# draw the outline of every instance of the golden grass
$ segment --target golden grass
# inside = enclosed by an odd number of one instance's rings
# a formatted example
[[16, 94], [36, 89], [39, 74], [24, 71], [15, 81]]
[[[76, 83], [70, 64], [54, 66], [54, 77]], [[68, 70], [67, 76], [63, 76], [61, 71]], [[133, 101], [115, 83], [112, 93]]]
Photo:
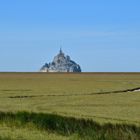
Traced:
[[[119, 93], [105, 94], [95, 94], [100, 92], [113, 91], [129, 89], [133, 88], [140, 87], [140, 73], [92, 73], [70, 74], [64, 74], [32, 73], [0, 73], [0, 111], [8, 111], [12, 112], [19, 111], [44, 112], [49, 113], [54, 113], [68, 116], [72, 116], [80, 118], [90, 118], [95, 120], [101, 123], [108, 122], [130, 123], [140, 125], [140, 92]], [[92, 93], [94, 95], [88, 95]]]

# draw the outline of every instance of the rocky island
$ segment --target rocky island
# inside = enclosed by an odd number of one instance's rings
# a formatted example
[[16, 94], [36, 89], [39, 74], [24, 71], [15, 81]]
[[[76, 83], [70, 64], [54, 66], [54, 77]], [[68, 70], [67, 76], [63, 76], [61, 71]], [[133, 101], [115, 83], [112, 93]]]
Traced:
[[40, 72], [81, 72], [81, 68], [79, 64], [78, 64], [72, 60], [71, 60], [70, 56], [64, 54], [61, 48], [60, 51], [58, 55], [54, 57], [53, 61], [50, 63], [46, 63], [40, 70]]

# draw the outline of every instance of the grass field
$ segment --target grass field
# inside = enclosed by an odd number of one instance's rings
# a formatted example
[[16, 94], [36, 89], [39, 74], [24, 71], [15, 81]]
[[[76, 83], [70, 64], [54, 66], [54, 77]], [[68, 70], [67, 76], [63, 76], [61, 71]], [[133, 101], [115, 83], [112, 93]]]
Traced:
[[[58, 115], [65, 117], [70, 117], [78, 119], [92, 120], [102, 126], [109, 123], [113, 125], [120, 124], [126, 124], [131, 126], [135, 125], [139, 131], [140, 123], [140, 91], [134, 92], [124, 92], [122, 91], [136, 88], [140, 88], [140, 73], [93, 73], [71, 74], [64, 74], [28, 73], [0, 73], [0, 112], [7, 112], [16, 113], [19, 111], [33, 112], [38, 114], [40, 113], [49, 114], [47, 113]], [[8, 121], [1, 121], [0, 126], [0, 140], [13, 140], [24, 139], [35, 140], [40, 139], [44, 140], [49, 139], [81, 139], [77, 136], [80, 133], [74, 133], [68, 136], [49, 131], [37, 129], [34, 125], [30, 127], [27, 126], [23, 127], [16, 125], [19, 123], [14, 123], [14, 126], [8, 118]], [[129, 131], [129, 135], [125, 130], [123, 139], [140, 139], [139, 135]], [[94, 139], [103, 139], [102, 137], [98, 137]], [[87, 137], [84, 139], [89, 139], [92, 137], [88, 138]], [[16, 122], [16, 119], [13, 121]]]

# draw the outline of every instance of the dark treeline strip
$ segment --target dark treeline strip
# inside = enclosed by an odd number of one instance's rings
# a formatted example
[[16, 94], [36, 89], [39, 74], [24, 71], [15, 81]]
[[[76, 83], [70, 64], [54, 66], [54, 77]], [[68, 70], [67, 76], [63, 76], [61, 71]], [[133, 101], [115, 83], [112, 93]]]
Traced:
[[140, 138], [140, 127], [134, 125], [122, 124], [110, 124], [110, 123], [102, 125], [92, 120], [82, 119], [78, 119], [71, 117], [66, 117], [53, 114], [36, 113], [22, 112], [13, 113], [7, 112], [0, 112], [0, 122], [7, 122], [18, 127], [28, 126], [29, 123], [31, 123], [37, 128], [41, 130], [45, 130], [67, 136], [74, 134], [78, 134], [81, 139], [85, 139], [102, 140], [139, 140]]
[[23, 92], [21, 91], [27, 91], [25, 92], [29, 91], [33, 91], [29, 89], [1, 89], [0, 91], [8, 91], [6, 92], [11, 91], [9, 92], [13, 91], [17, 92], [15, 91], [21, 92], [19, 91]]
[[95, 94], [106, 94], [117, 93], [121, 93], [134, 92], [138, 90], [140, 90], [140, 87], [136, 87], [138, 88], [135, 88], [123, 90], [114, 91], [104, 92], [92, 93]]
[[87, 93], [79, 94], [50, 94], [44, 95], [46, 94], [42, 95], [38, 95], [26, 96], [10, 96], [7, 98], [14, 98], [12, 99], [17, 98], [33, 98], [47, 96], [54, 96], [52, 97], [59, 96], [57, 97], [61, 96], [59, 97], [64, 96], [87, 96], [96, 95], [100, 94], [98, 95], [103, 94], [108, 94], [119, 93], [123, 93], [134, 92], [138, 90], [140, 90], [140, 87], [138, 87], [136, 88], [123, 90], [113, 91], [107, 91], [103, 92], [105, 91], [92, 93], [85, 94]]

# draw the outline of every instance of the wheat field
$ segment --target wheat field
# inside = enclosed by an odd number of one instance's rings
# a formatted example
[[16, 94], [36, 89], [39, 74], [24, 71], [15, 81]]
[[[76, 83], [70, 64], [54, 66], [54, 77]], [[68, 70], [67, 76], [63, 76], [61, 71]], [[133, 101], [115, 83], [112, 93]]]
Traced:
[[[82, 73], [80, 74], [72, 73], [24, 73], [0, 73], [0, 112], [10, 112], [15, 113], [19, 111], [24, 111], [38, 113], [47, 113], [54, 114], [67, 117], [73, 117], [79, 119], [89, 119], [95, 121], [100, 124], [103, 125], [107, 123], [116, 124], [126, 124], [135, 125], [139, 127], [140, 123], [140, 91], [132, 91], [126, 92], [126, 90], [132, 90], [130, 89], [140, 88], [140, 73]], [[22, 130], [27, 131], [23, 128], [17, 129], [16, 127], [14, 132], [11, 132], [11, 126], [6, 125], [1, 122], [0, 129], [0, 136], [5, 134], [12, 135], [21, 133]], [[44, 135], [49, 139], [46, 133], [41, 132], [40, 136], [44, 137]], [[69, 137], [63, 136], [59, 136], [58, 139], [66, 139]], [[69, 136], [70, 139], [77, 139], [77, 136]], [[55, 134], [51, 133], [52, 136], [49, 138], [53, 138]], [[32, 135], [33, 135], [34, 131], [39, 131], [34, 129]], [[32, 139], [37, 140], [33, 136], [32, 137]]]

